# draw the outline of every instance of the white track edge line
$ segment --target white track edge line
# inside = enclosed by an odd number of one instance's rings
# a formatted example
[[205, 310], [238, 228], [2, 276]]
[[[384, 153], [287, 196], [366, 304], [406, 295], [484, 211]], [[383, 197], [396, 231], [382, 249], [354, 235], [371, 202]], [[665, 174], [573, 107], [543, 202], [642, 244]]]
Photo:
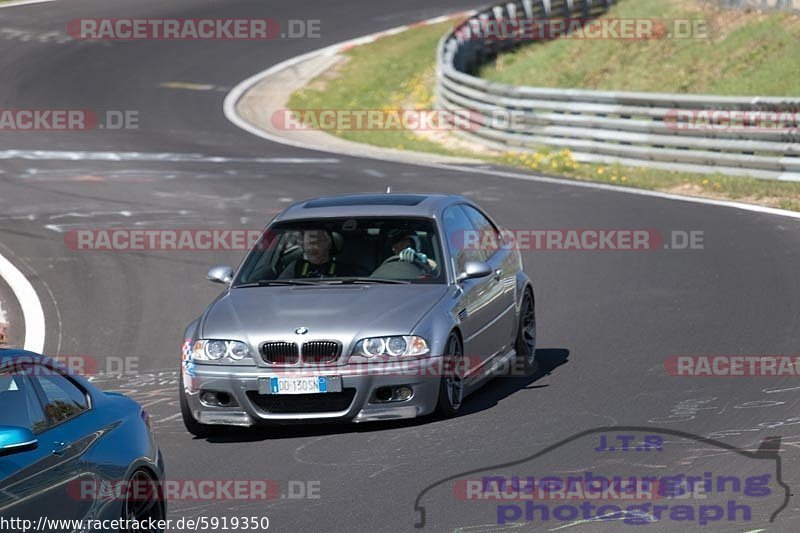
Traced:
[[4, 256], [0, 255], [0, 275], [10, 287], [21, 308], [25, 325], [25, 333], [24, 348], [33, 352], [42, 353], [44, 349], [45, 329], [45, 320], [42, 305], [35, 290], [23, 273], [19, 270]]
[[34, 4], [47, 3], [52, 2], [56, 0], [19, 0], [15, 1], [7, 2], [0, 3], [0, 8], [4, 8], [22, 6]]

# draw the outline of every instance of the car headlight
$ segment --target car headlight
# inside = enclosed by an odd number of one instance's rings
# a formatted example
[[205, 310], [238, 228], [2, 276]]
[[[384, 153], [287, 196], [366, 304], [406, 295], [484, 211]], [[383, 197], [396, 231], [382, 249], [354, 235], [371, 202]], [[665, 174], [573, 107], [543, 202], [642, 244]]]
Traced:
[[240, 341], [230, 340], [206, 339], [196, 340], [193, 347], [192, 354], [194, 359], [202, 361], [218, 361], [225, 358], [235, 361], [239, 361], [250, 355], [250, 350], [247, 344]]
[[356, 345], [355, 350], [355, 354], [369, 358], [381, 356], [391, 356], [395, 357], [406, 356], [419, 356], [426, 355], [430, 353], [427, 343], [423, 338], [416, 336], [391, 336], [389, 337], [378, 337], [362, 339]]

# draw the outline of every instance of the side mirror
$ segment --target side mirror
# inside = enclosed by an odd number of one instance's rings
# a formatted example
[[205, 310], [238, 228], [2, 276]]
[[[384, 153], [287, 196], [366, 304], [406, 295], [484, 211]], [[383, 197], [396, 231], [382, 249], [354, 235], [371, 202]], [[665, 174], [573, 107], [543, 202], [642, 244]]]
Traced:
[[38, 440], [30, 430], [26, 428], [13, 426], [0, 426], [0, 455], [5, 455], [33, 449], [38, 446]]
[[492, 267], [488, 263], [481, 261], [467, 261], [463, 272], [457, 276], [456, 281], [460, 283], [466, 280], [487, 277], [493, 273]]
[[209, 280], [216, 283], [229, 284], [233, 281], [233, 269], [229, 266], [217, 266], [212, 268], [208, 271], [207, 278]]

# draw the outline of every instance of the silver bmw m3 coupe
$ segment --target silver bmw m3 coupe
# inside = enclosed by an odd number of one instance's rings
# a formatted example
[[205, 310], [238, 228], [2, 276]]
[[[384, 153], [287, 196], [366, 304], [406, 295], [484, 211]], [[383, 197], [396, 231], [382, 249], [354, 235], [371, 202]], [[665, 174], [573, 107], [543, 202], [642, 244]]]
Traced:
[[536, 320], [533, 285], [523, 270], [519, 251], [507, 235], [482, 209], [464, 197], [449, 195], [387, 193], [325, 197], [296, 203], [274, 218], [238, 268], [214, 267], [207, 276], [226, 288], [184, 332], [180, 397], [184, 422], [189, 432], [203, 437], [224, 426], [245, 426], [298, 422], [343, 421], [362, 422], [415, 417], [435, 413], [443, 417], [457, 414], [465, 397], [497, 374], [529, 374], [535, 371]]

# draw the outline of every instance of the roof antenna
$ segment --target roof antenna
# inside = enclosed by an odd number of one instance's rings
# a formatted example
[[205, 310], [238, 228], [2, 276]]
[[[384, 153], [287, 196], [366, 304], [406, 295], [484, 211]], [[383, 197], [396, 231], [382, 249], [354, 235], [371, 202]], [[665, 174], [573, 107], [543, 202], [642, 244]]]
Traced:
[[390, 194], [391, 192], [391, 186], [387, 186], [386, 193], [386, 194]]

